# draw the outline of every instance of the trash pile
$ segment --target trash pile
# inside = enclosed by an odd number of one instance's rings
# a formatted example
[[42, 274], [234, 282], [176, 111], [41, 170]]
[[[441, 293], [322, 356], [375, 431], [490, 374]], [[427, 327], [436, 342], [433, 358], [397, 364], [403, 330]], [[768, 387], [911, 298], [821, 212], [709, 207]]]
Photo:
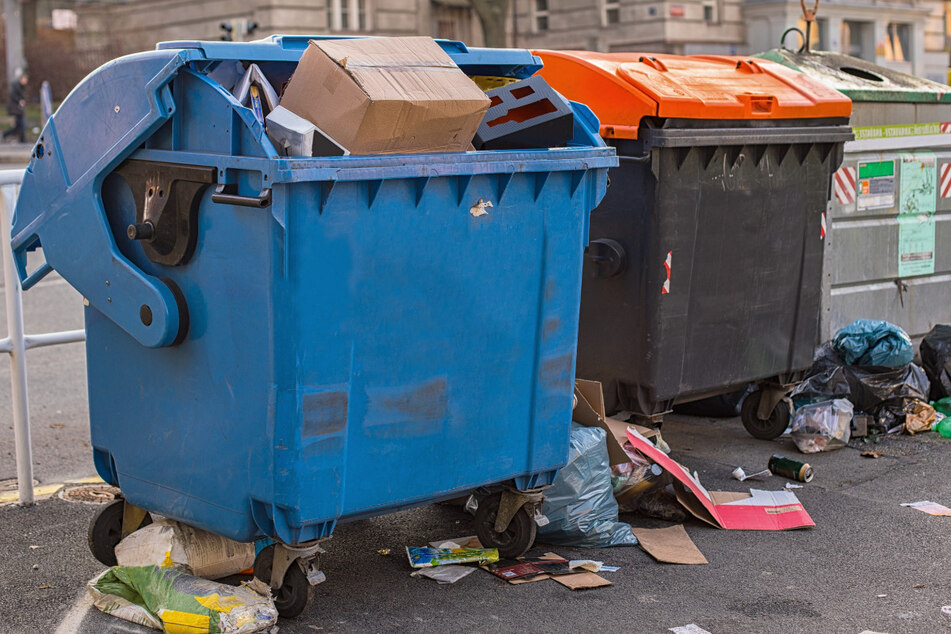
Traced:
[[884, 321], [859, 320], [838, 331], [832, 340], [819, 347], [807, 378], [790, 393], [794, 414], [789, 433], [801, 452], [808, 453], [833, 450], [845, 446], [851, 438], [903, 432], [913, 434], [934, 430], [951, 437], [951, 421], [945, 420], [951, 409], [951, 326], [937, 325], [921, 342], [922, 367], [913, 362], [914, 350], [910, 337], [899, 327]]
[[120, 541], [115, 550], [117, 565], [109, 568], [88, 582], [87, 589], [94, 605], [103, 612], [140, 625], [169, 632], [218, 632], [224, 634], [248, 634], [269, 630], [277, 624], [278, 611], [268, 585], [259, 579], [243, 580], [239, 587], [214, 580], [249, 571], [255, 560], [256, 548], [254, 543], [241, 543], [168, 519], [161, 519], [132, 533]]
[[[293, 74], [287, 79], [267, 76], [258, 64], [236, 65], [228, 82], [222, 75], [217, 78], [224, 85], [233, 84], [232, 93], [238, 102], [250, 108], [281, 157], [326, 157], [356, 155], [561, 147], [567, 145], [574, 135], [574, 112], [570, 103], [550, 87], [540, 75], [523, 79], [467, 76], [431, 37], [395, 37], [387, 38], [311, 40]], [[283, 83], [281, 94], [274, 87]]]

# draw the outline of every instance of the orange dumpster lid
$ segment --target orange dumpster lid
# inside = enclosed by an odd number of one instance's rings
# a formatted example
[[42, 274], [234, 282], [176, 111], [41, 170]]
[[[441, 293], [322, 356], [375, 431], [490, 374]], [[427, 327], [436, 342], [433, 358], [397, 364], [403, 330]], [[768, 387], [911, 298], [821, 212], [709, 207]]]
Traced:
[[693, 119], [726, 120], [845, 118], [851, 115], [851, 101], [842, 94], [792, 69], [766, 60], [726, 56], [685, 56], [658, 54], [536, 50], [534, 54], [542, 58], [545, 67], [538, 73], [565, 97], [588, 105], [600, 119], [602, 137], [636, 138], [641, 119], [646, 116]]

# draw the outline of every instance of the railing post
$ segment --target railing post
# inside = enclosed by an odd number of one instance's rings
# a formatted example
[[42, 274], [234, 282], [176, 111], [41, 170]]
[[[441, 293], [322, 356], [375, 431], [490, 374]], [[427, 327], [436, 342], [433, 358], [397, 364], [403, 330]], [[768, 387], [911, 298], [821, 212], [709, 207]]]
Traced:
[[16, 189], [16, 185], [3, 185], [0, 189], [0, 249], [3, 257], [4, 289], [8, 332], [11, 348], [10, 354], [11, 364], [11, 395], [13, 408], [19, 505], [30, 505], [34, 504], [33, 471], [28, 402], [24, 332], [20, 283], [14, 260], [11, 243], [11, 208], [15, 199], [11, 192]]

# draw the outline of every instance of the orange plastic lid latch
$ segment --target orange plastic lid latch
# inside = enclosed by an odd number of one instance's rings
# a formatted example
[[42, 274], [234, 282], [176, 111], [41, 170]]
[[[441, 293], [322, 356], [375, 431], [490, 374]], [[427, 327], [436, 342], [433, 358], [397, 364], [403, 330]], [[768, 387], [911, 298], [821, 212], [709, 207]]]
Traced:
[[735, 69], [751, 73], [760, 73], [764, 72], [762, 68], [754, 60], [748, 59], [744, 59], [737, 61]]
[[651, 56], [641, 56], [638, 61], [659, 71], [666, 72], [668, 68], [663, 61], [655, 57]]

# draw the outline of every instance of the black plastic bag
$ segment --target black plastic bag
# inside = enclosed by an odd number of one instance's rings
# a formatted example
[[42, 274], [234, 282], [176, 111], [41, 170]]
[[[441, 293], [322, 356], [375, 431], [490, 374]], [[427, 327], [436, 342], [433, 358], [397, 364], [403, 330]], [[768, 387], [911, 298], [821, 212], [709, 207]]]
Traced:
[[931, 400], [934, 401], [951, 396], [951, 325], [936, 325], [924, 338], [920, 345], [920, 353], [923, 367], [931, 383]]
[[[877, 428], [887, 431], [903, 424], [905, 415], [915, 400], [927, 401], [931, 383], [922, 368], [912, 363], [896, 368], [880, 366], [847, 366], [829, 341], [818, 349], [808, 378], [804, 382], [801, 398], [822, 396], [822, 390], [829, 390], [828, 398], [842, 397], [843, 386], [840, 379], [844, 378], [848, 385], [848, 399], [853, 403], [855, 410], [872, 414], [875, 418]], [[795, 405], [798, 388], [792, 396]]]
[[812, 374], [799, 384], [790, 394], [794, 409], [813, 404], [838, 399], [849, 399], [851, 392], [849, 383], [844, 367], [832, 366], [824, 368], [819, 372]]

